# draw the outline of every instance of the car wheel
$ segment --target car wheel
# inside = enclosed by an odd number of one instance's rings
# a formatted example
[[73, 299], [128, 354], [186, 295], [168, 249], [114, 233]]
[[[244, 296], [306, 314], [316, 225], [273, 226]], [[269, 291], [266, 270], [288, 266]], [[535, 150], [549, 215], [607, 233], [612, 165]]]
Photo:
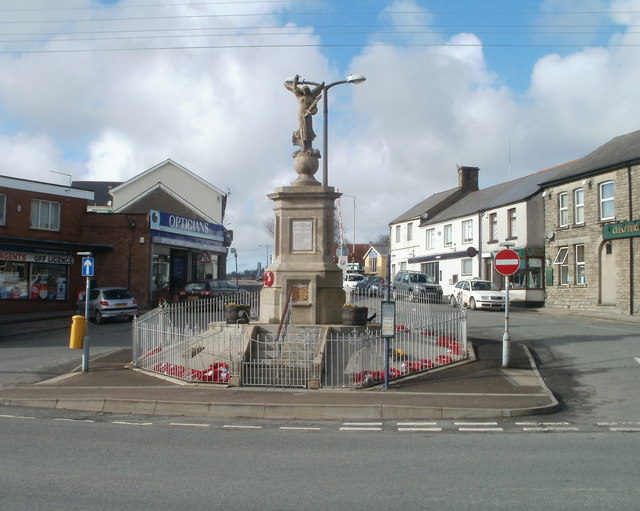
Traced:
[[469, 300], [469, 308], [472, 310], [476, 310], [476, 303], [474, 298], [472, 297], [470, 297]]
[[454, 294], [450, 295], [450, 305], [453, 307], [457, 307], [458, 303], [458, 301], [455, 296], [456, 295], [452, 295]]
[[96, 310], [95, 315], [95, 320], [96, 324], [100, 324], [104, 323], [104, 319], [102, 316], [101, 312], [98, 310]]

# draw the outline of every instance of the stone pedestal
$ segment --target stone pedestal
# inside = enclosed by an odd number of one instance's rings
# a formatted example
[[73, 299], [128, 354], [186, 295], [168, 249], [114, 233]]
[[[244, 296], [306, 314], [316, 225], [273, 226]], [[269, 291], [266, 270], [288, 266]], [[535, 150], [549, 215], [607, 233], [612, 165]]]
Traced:
[[341, 194], [332, 187], [326, 187], [305, 177], [294, 182], [291, 186], [278, 188], [267, 196], [274, 201], [275, 225], [275, 260], [268, 270], [274, 273], [274, 284], [270, 287], [265, 286], [261, 293], [260, 323], [279, 323], [286, 306], [287, 296], [291, 293], [292, 314], [290, 324], [297, 325], [311, 325], [340, 324], [342, 320], [342, 306], [345, 301], [345, 293], [342, 287], [342, 272], [333, 259], [334, 219], [335, 201]]

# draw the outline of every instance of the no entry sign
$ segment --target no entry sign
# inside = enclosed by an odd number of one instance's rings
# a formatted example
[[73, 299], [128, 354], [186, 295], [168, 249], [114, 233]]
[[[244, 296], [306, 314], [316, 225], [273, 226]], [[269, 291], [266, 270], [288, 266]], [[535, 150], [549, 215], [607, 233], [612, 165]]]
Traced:
[[518, 269], [520, 265], [520, 259], [518, 255], [515, 251], [509, 249], [505, 249], [500, 251], [496, 254], [494, 263], [496, 269], [500, 274], [505, 275], [511, 275], [515, 273]]

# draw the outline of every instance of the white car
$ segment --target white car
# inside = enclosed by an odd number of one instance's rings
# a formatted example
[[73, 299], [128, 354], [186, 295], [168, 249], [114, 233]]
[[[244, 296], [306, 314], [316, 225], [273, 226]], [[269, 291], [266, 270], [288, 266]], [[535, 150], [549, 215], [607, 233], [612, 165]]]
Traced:
[[473, 310], [482, 308], [497, 309], [504, 309], [505, 305], [505, 292], [501, 290], [491, 281], [474, 279], [468, 279], [457, 282], [450, 297], [450, 302], [452, 306], [466, 306]]
[[343, 288], [350, 291], [355, 290], [356, 286], [358, 282], [364, 279], [364, 275], [353, 273], [347, 273], [344, 277], [343, 284]]

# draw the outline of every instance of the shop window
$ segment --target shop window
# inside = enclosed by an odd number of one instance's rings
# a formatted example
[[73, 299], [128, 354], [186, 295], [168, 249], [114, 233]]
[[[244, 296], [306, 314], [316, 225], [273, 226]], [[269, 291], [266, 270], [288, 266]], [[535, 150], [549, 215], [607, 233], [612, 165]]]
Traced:
[[568, 226], [568, 194], [566, 192], [558, 194], [558, 224], [560, 227], [564, 227]]
[[508, 239], [512, 239], [517, 237], [516, 220], [516, 208], [510, 208], [507, 212], [507, 235]]
[[425, 263], [421, 264], [420, 271], [430, 277], [433, 281], [438, 282], [442, 279], [439, 270], [439, 262], [432, 262], [430, 263]]
[[11, 261], [0, 261], [0, 299], [27, 299], [29, 291], [28, 268], [28, 263], [19, 263]]
[[615, 218], [615, 186], [612, 180], [611, 181], [600, 184], [600, 220], [607, 220]]
[[575, 224], [584, 224], [584, 188], [580, 188], [575, 190], [574, 195], [574, 220]]
[[452, 241], [452, 226], [453, 225], [449, 224], [444, 226], [444, 246], [451, 246], [453, 242]]
[[435, 247], [435, 229], [431, 228], [426, 230], [426, 248], [427, 250], [434, 249]]
[[164, 290], [169, 291], [170, 271], [170, 256], [167, 254], [153, 254], [152, 263], [152, 290], [155, 291]]
[[65, 300], [67, 296], [67, 266], [55, 264], [31, 264], [31, 283], [29, 289], [29, 298], [33, 300]]
[[529, 258], [527, 261], [527, 287], [531, 289], [542, 289], [542, 259], [538, 258]]
[[491, 213], [489, 216], [489, 241], [492, 242], [497, 242], [498, 240], [497, 217], [497, 213]]
[[473, 241], [473, 221], [471, 220], [467, 220], [462, 222], [462, 231], [463, 237], [462, 239], [463, 243], [469, 243]]
[[473, 271], [473, 260], [470, 258], [466, 258], [461, 260], [461, 271], [462, 275], [471, 275]]
[[33, 199], [31, 201], [31, 214], [30, 219], [31, 223], [30, 228], [57, 231], [60, 229], [60, 203], [45, 200]]
[[0, 225], [5, 225], [6, 223], [6, 195], [2, 194], [0, 194]]
[[585, 271], [586, 267], [584, 253], [584, 245], [575, 245], [575, 266], [576, 284], [586, 284], [586, 275]]
[[554, 264], [558, 265], [559, 285], [569, 285], [569, 266], [567, 261], [568, 257], [568, 247], [560, 247], [554, 261]]

